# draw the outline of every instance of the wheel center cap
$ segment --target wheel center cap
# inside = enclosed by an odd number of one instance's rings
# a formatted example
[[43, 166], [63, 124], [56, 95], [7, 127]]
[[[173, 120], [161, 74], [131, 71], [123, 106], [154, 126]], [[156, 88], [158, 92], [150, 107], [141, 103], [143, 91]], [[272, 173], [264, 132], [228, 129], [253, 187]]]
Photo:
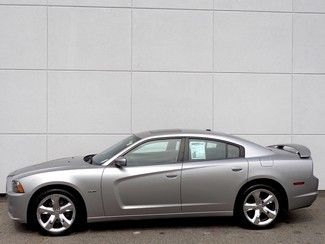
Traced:
[[54, 213], [57, 217], [59, 215], [60, 211], [59, 212], [60, 209], [59, 208], [55, 208], [54, 211]]

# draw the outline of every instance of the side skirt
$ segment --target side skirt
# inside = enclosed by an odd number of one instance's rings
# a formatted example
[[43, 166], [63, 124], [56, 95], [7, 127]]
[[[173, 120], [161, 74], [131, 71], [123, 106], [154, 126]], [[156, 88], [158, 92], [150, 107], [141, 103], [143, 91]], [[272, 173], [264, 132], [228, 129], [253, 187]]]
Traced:
[[148, 219], [169, 218], [175, 218], [196, 217], [203, 217], [224, 216], [233, 216], [233, 211], [219, 211], [215, 212], [199, 212], [179, 213], [158, 214], [133, 215], [132, 215], [109, 216], [89, 217], [87, 219], [88, 223], [97, 222], [107, 221], [124, 220], [133, 220]]

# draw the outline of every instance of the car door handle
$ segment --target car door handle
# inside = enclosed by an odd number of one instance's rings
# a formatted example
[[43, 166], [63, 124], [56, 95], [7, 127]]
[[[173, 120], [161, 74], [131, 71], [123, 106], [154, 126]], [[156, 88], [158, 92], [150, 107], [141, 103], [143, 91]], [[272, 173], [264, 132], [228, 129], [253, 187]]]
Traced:
[[232, 171], [237, 172], [241, 171], [242, 169], [242, 167], [232, 167]]
[[169, 178], [175, 178], [179, 175], [175, 174], [167, 174], [166, 177]]

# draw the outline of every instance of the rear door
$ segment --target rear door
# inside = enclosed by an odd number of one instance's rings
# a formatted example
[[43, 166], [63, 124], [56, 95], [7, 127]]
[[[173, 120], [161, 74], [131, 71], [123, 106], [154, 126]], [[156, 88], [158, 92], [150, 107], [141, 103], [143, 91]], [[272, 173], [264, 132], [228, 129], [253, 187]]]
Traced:
[[180, 161], [180, 156], [183, 152], [184, 144], [180, 138], [166, 138], [164, 139], [158, 139], [147, 141], [128, 152], [124, 156], [127, 161], [127, 166], [120, 168], [113, 165], [107, 167], [104, 171], [102, 179], [102, 190], [105, 213], [108, 216], [137, 215], [171, 213], [177, 213], [181, 212], [180, 192], [180, 180], [182, 163]]
[[232, 211], [234, 202], [238, 191], [243, 182], [247, 180], [248, 163], [244, 156], [244, 150], [241, 146], [226, 142], [209, 139], [199, 138], [189, 138], [186, 142], [185, 159], [182, 167], [181, 190], [182, 212], [197, 212], [220, 211]]

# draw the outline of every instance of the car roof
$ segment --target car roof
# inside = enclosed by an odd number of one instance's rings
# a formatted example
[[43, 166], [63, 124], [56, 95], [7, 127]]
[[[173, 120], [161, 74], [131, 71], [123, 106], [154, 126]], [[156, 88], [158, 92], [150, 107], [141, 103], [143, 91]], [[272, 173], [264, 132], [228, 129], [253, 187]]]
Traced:
[[228, 135], [224, 133], [211, 131], [210, 129], [203, 130], [193, 129], [164, 129], [160, 130], [151, 130], [138, 133], [134, 134], [141, 139], [154, 136], [163, 136], [182, 135], [186, 135], [190, 134], [197, 135], [221, 135], [223, 136]]

